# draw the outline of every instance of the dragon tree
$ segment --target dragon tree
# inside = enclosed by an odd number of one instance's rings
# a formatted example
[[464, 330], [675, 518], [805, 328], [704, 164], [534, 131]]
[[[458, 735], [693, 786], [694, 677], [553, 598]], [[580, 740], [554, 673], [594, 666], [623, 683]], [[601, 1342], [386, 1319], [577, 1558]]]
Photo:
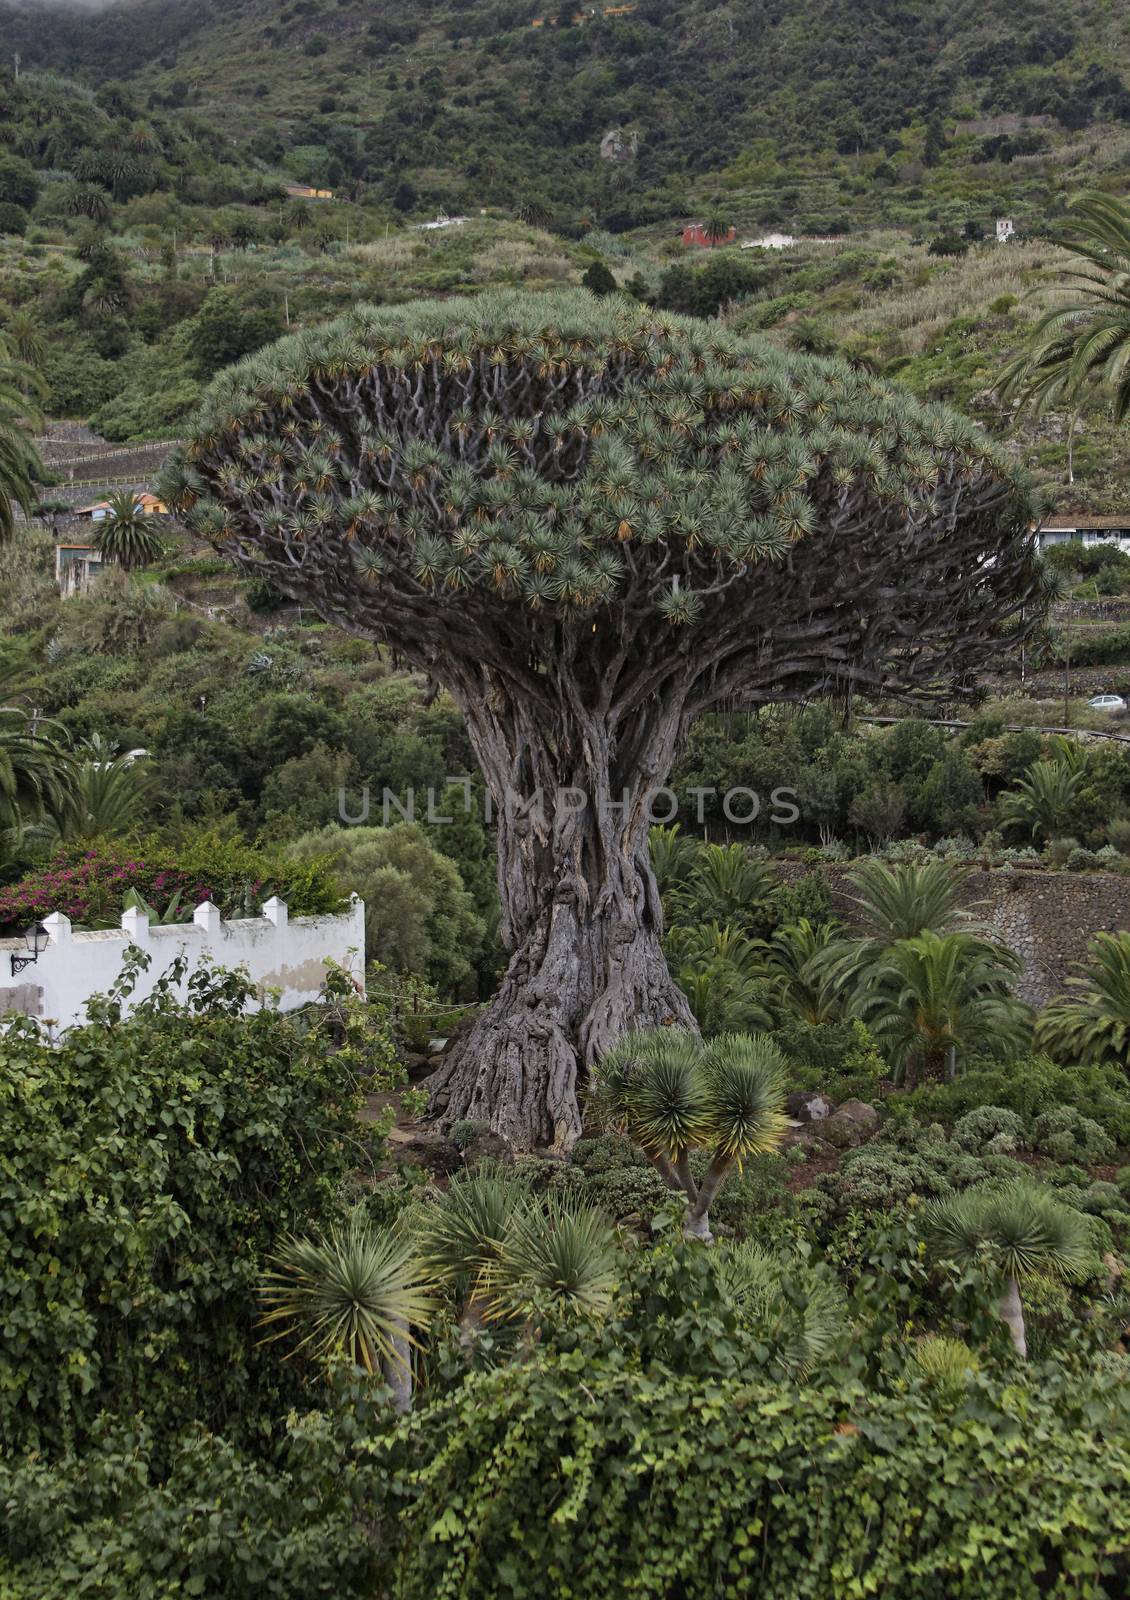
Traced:
[[448, 1119], [483, 1118], [521, 1145], [569, 1146], [579, 1133], [578, 1076], [628, 1030], [693, 1022], [661, 952], [662, 911], [648, 856], [649, 810], [692, 719], [718, 704], [790, 701], [858, 692], [926, 701], [966, 687], [1040, 605], [1031, 497], [976, 427], [945, 409], [920, 405], [840, 362], [794, 357], [711, 325], [577, 292], [358, 309], [323, 329], [282, 340], [216, 379], [168, 486], [195, 528], [249, 572], [338, 625], [380, 642], [446, 688], [460, 706], [494, 804], [507, 971], [497, 995], [433, 1080], [433, 1107]]

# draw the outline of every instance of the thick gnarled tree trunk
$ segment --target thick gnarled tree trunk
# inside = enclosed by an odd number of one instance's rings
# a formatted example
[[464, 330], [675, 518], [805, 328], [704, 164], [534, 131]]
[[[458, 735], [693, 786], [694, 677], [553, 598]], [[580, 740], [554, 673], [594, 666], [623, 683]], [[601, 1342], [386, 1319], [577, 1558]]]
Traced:
[[503, 942], [511, 957], [498, 994], [431, 1080], [431, 1109], [444, 1121], [483, 1119], [521, 1148], [568, 1150], [581, 1131], [581, 1089], [584, 1070], [630, 1028], [694, 1023], [685, 997], [671, 978], [661, 946], [662, 911], [647, 849], [651, 803], [670, 766], [681, 725], [681, 703], [658, 697], [645, 715], [634, 715], [622, 731], [615, 706], [561, 705], [555, 715], [507, 693], [496, 681], [483, 696], [480, 681], [455, 685], [490, 793], [496, 820]]

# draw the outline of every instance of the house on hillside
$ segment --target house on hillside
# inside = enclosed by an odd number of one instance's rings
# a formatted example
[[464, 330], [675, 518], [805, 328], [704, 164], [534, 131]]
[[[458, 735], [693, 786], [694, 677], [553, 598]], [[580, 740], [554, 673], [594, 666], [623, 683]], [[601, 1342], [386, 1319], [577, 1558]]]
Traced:
[[1130, 512], [1117, 515], [1092, 515], [1080, 512], [1054, 514], [1041, 525], [1038, 536], [1041, 551], [1075, 540], [1086, 547], [1098, 544], [1114, 544], [1125, 554], [1130, 554]]
[[736, 240], [737, 235], [735, 226], [731, 225], [725, 235], [715, 239], [708, 236], [703, 223], [693, 223], [684, 227], [681, 238], [683, 245], [710, 248], [716, 245], [733, 244]]
[[[147, 492], [139, 492], [135, 498], [135, 508], [141, 515], [169, 515], [168, 506], [156, 496]], [[84, 507], [77, 508], [73, 513], [75, 517], [87, 518], [93, 522], [104, 520], [111, 512], [110, 502], [104, 500]]]
[[56, 544], [55, 576], [62, 598], [82, 592], [106, 566], [98, 547], [88, 543], [69, 542]]
[[1015, 237], [1015, 226], [1013, 218], [1005, 217], [996, 219], [996, 243], [1003, 243]]
[[298, 199], [331, 201], [335, 198], [334, 191], [329, 189], [291, 183], [284, 186], [288, 197]]

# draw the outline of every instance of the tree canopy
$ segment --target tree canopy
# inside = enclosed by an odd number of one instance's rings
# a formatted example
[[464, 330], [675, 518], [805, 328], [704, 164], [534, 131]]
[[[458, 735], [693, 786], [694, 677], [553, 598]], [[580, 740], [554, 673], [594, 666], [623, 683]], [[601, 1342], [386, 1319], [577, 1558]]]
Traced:
[[[457, 700], [499, 812], [499, 878], [510, 967], [497, 1003], [466, 1041], [474, 1078], [454, 1092], [453, 1115], [487, 1115], [527, 1141], [570, 1142], [578, 1133], [577, 1056], [592, 1062], [630, 1028], [691, 1020], [658, 948], [662, 916], [647, 853], [648, 809], [692, 717], [724, 700], [773, 701], [862, 692], [930, 698], [969, 684], [1022, 616], [1034, 626], [1041, 591], [1030, 494], [978, 429], [947, 410], [919, 405], [844, 363], [788, 355], [715, 326], [650, 311], [623, 298], [571, 292], [359, 309], [319, 332], [294, 336], [252, 356], [213, 382], [193, 437], [173, 466], [167, 491], [202, 533], [253, 574], [340, 624], [379, 640], [444, 684]], [[559, 797], [580, 792], [587, 804], [566, 812]], [[558, 798], [552, 819], [539, 814], [542, 797]], [[511, 798], [536, 805], [534, 815], [513, 812]]]

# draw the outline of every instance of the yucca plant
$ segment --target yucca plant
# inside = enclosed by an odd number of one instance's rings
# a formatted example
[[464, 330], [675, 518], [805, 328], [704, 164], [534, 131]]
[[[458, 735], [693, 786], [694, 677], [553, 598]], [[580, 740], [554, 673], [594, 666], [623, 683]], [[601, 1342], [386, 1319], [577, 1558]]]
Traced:
[[413, 1330], [427, 1327], [435, 1307], [427, 1271], [406, 1241], [354, 1218], [316, 1238], [290, 1238], [273, 1257], [259, 1292], [264, 1309], [259, 1324], [270, 1329], [265, 1342], [284, 1339], [294, 1342], [291, 1354], [303, 1354], [325, 1365], [343, 1357], [369, 1374], [382, 1372], [392, 1391], [397, 1409], [407, 1410], [411, 1401], [411, 1347], [417, 1342]]
[[1087, 1225], [1083, 1216], [1058, 1200], [1050, 1190], [1024, 1178], [997, 1188], [972, 1188], [930, 1207], [925, 1216], [926, 1236], [935, 1255], [963, 1266], [984, 1261], [999, 1281], [998, 1313], [1007, 1325], [1016, 1353], [1023, 1359], [1027, 1356], [1026, 1330], [1020, 1288], [1025, 1277], [1038, 1273], [1075, 1281], [1084, 1272], [1088, 1251]]
[[485, 1162], [473, 1171], [453, 1177], [446, 1194], [421, 1215], [417, 1230], [418, 1252], [429, 1274], [438, 1283], [452, 1287], [461, 1305], [464, 1327], [468, 1330], [486, 1318], [493, 1295], [497, 1271], [512, 1222], [527, 1193], [512, 1173], [498, 1164]]
[[551, 1197], [544, 1207], [532, 1199], [519, 1206], [511, 1216], [492, 1275], [491, 1316], [521, 1318], [533, 1324], [546, 1315], [594, 1318], [604, 1315], [612, 1303], [619, 1273], [619, 1257], [615, 1229], [597, 1207]]
[[[1006, 458], [964, 419], [897, 393], [843, 363], [819, 362], [615, 296], [575, 290], [356, 308], [337, 322], [256, 353], [213, 383], [165, 488], [196, 530], [273, 587], [385, 645], [455, 695], [500, 817], [512, 798], [559, 797], [556, 816], [499, 829], [499, 882], [508, 976], [432, 1080], [445, 1119], [485, 1119], [519, 1146], [566, 1149], [581, 1131], [576, 1085], [631, 1024], [687, 1025], [691, 1011], [662, 958], [658, 893], [648, 854], [646, 816], [693, 718], [709, 708], [879, 687], [883, 695], [944, 693], [1015, 644], [1014, 618], [1039, 626], [1039, 572], [1028, 530], [1036, 508]], [[771, 881], [743, 850], [722, 849], [704, 863], [691, 915], [759, 932]], [[248, 439], [265, 440], [281, 464], [249, 472], [240, 451]], [[318, 515], [310, 516], [312, 453], [333, 463], [317, 473]]]
[[[785, 1131], [783, 1058], [773, 1041], [764, 1035], [728, 1034], [705, 1044], [684, 1030], [668, 1029], [630, 1035], [598, 1064], [594, 1074], [592, 1105], [595, 1116], [634, 1140], [674, 1191], [682, 1190], [688, 1201], [686, 1236], [710, 1241], [709, 1208], [730, 1171], [748, 1157], [775, 1149]], [[710, 1151], [710, 1161], [700, 1186], [692, 1176], [689, 1158], [695, 1148]]]
[[1109, 1062], [1130, 1071], [1130, 931], [1097, 934], [1088, 946], [1089, 961], [1067, 979], [1067, 992], [1053, 999], [1039, 1015], [1036, 1025], [1036, 1043], [1058, 1059], [1069, 1062]]

